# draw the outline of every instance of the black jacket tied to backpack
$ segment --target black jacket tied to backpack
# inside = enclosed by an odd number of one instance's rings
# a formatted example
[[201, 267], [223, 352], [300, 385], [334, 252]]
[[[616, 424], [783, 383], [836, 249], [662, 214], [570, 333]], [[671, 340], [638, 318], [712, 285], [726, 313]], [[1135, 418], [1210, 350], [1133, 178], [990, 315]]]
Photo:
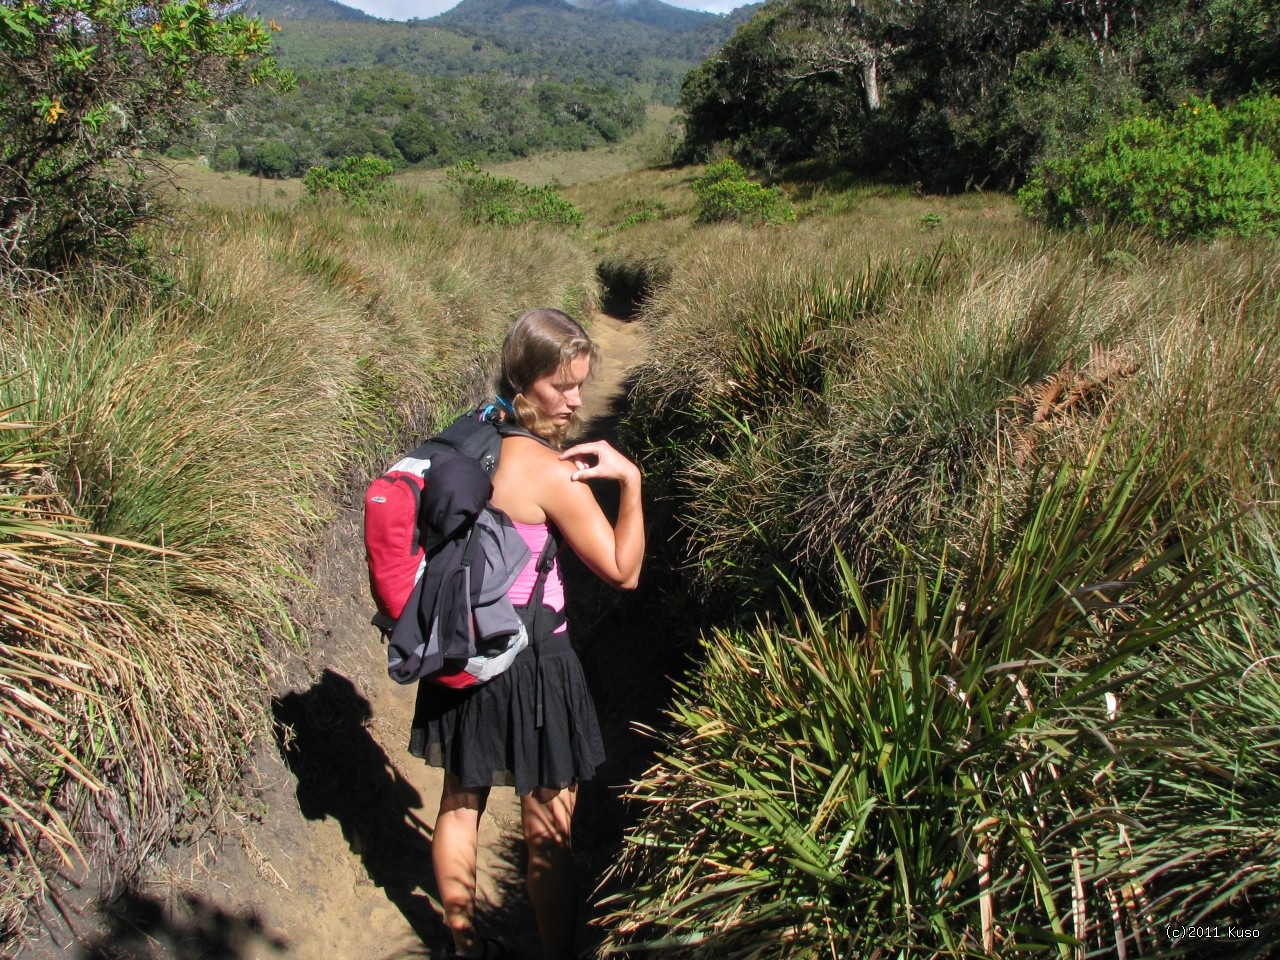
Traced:
[[[539, 642], [565, 622], [565, 615], [542, 605], [543, 587], [555, 564], [560, 539], [553, 529], [536, 563], [537, 576], [528, 602], [516, 609], [506, 593], [530, 559], [530, 551], [509, 518], [488, 503], [504, 437], [523, 436], [551, 445], [518, 425], [498, 419], [500, 402], [461, 416], [372, 481], [365, 493], [365, 543], [371, 591], [378, 609], [372, 620], [387, 641], [388, 674], [403, 685], [421, 680], [456, 689], [486, 682], [504, 671], [530, 644], [539, 655]], [[537, 699], [541, 716], [541, 680]]]
[[450, 659], [466, 659], [484, 644], [508, 644], [527, 630], [506, 593], [530, 558], [528, 547], [505, 515], [488, 507], [492, 488], [489, 476], [474, 458], [446, 448], [431, 456], [430, 479], [423, 492], [420, 514], [427, 564], [390, 636], [389, 674], [404, 684], [442, 669]]

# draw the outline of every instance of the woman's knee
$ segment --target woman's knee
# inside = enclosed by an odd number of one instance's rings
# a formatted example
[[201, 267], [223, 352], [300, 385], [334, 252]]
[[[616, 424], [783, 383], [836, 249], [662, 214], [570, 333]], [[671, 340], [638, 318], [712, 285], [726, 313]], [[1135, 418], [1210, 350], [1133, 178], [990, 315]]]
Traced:
[[571, 847], [572, 831], [572, 818], [576, 795], [575, 787], [558, 791], [538, 789], [521, 799], [523, 833], [531, 855], [552, 855], [561, 850], [567, 850]]

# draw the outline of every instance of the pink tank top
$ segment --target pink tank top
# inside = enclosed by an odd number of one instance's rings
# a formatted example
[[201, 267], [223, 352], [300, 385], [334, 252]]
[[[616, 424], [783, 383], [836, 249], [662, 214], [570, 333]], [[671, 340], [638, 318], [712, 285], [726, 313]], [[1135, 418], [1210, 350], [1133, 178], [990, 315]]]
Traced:
[[[531, 557], [519, 574], [507, 593], [514, 605], [521, 606], [529, 601], [537, 578], [537, 561], [546, 543], [549, 533], [547, 523], [531, 524], [512, 521], [513, 525], [530, 551]], [[565, 608], [564, 588], [560, 573], [559, 561], [557, 558], [544, 583], [543, 603], [559, 613]], [[559, 633], [567, 630], [567, 624], [563, 624], [554, 632]]]

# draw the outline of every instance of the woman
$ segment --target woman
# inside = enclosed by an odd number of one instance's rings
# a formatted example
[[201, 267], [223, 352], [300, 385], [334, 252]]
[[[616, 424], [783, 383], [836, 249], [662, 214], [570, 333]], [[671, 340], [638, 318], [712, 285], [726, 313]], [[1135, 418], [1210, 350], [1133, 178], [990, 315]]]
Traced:
[[[474, 927], [478, 825], [492, 784], [513, 784], [520, 799], [523, 832], [528, 849], [528, 887], [546, 960], [572, 958], [576, 911], [570, 841], [577, 782], [590, 778], [604, 756], [595, 710], [563, 618], [564, 590], [556, 565], [542, 583], [542, 613], [533, 642], [507, 671], [470, 691], [455, 692], [424, 684], [420, 688], [410, 751], [445, 770], [444, 787], [433, 839], [433, 865], [456, 957], [501, 957], [499, 945], [480, 936]], [[638, 468], [604, 440], [561, 448], [582, 404], [582, 391], [597, 352], [582, 326], [561, 311], [541, 308], [522, 315], [510, 329], [502, 348], [498, 401], [515, 423], [535, 436], [504, 436], [490, 503], [509, 515], [533, 556], [508, 593], [516, 607], [532, 602], [539, 558], [550, 536], [569, 547], [603, 580], [626, 590], [636, 587], [645, 548]], [[621, 485], [617, 521], [611, 525], [584, 480], [609, 479]]]

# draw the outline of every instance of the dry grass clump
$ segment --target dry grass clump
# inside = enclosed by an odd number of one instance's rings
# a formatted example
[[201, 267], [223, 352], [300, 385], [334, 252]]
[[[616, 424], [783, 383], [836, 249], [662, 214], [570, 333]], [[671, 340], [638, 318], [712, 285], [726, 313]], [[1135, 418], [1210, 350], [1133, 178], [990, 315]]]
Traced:
[[0, 853], [14, 880], [0, 897], [1, 935], [17, 931], [25, 897], [40, 890], [39, 870], [80, 844], [104, 872], [132, 873], [183, 819], [199, 815], [233, 788], [249, 743], [267, 722], [265, 704], [284, 640], [303, 640], [287, 611], [303, 585], [308, 548], [348, 475], [366, 475], [398, 437], [424, 433], [480, 393], [510, 317], [535, 304], [587, 307], [596, 295], [592, 264], [563, 239], [535, 230], [504, 233], [468, 228], [422, 204], [403, 209], [201, 210], [195, 228], [157, 240], [178, 255], [156, 265], [168, 273], [168, 291], [113, 291], [109, 283], [66, 285], [59, 295], [0, 303], [0, 404], [38, 428], [5, 430], [0, 473], [0, 568], [13, 585], [1, 608], [0, 745], [9, 752], [0, 787], [17, 804], [5, 817]]
[[[769, 589], [775, 567], [810, 581], [832, 582], [830, 546], [839, 545], [865, 575], [897, 548], [973, 550], [984, 525], [995, 520], [989, 506], [995, 488], [1012, 489], [1037, 463], [1079, 453], [1100, 423], [1114, 413], [1134, 430], [1155, 428], [1171, 457], [1189, 451], [1217, 477], [1217, 489], [1243, 499], [1262, 497], [1273, 470], [1278, 389], [1270, 358], [1277, 333], [1274, 250], [1262, 241], [1251, 246], [1167, 249], [1133, 236], [1049, 241], [1039, 233], [962, 207], [946, 214], [950, 240], [885, 220], [855, 226], [857, 213], [884, 201], [862, 199], [853, 213], [798, 227], [782, 236], [742, 230], [709, 235], [703, 251], [677, 263], [671, 281], [645, 307], [656, 345], [637, 392], [639, 432], [667, 450], [659, 473], [674, 477], [690, 537], [690, 565], [713, 590], [732, 582], [750, 590]], [[832, 244], [834, 222], [859, 244]]]
[[75, 534], [76, 522], [41, 481], [42, 463], [33, 455], [29, 438], [34, 426], [16, 419], [13, 410], [0, 411], [0, 579], [0, 711], [8, 719], [0, 743], [0, 825], [6, 854], [0, 868], [7, 896], [0, 900], [0, 937], [19, 928], [24, 900], [40, 893], [42, 859], [48, 855], [70, 866], [80, 851], [74, 832], [46, 792], [41, 770], [54, 770], [62, 780], [93, 791], [101, 786], [74, 749], [82, 734], [74, 729], [62, 705], [72, 698], [92, 696], [83, 682], [90, 665], [86, 661], [103, 649], [84, 642], [76, 621], [87, 599], [67, 591], [57, 575], [69, 569], [88, 567], [101, 559], [98, 546]]

